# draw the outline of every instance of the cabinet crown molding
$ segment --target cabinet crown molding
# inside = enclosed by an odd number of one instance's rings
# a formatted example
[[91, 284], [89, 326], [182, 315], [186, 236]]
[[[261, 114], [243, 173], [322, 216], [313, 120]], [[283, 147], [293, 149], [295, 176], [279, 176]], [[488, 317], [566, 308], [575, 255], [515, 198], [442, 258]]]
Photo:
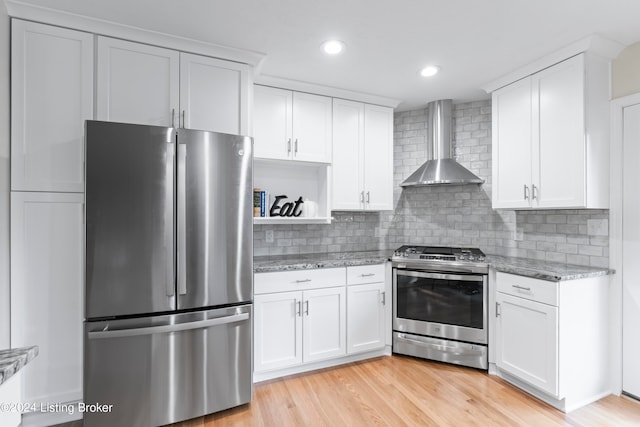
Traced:
[[84, 31], [90, 33], [128, 40], [216, 58], [247, 64], [252, 66], [259, 70], [266, 56], [262, 53], [224, 46], [216, 44], [145, 29], [72, 13], [31, 4], [18, 0], [4, 0], [8, 15], [13, 18], [27, 20]]
[[321, 85], [269, 75], [256, 75], [253, 80], [256, 85], [267, 86], [312, 94], [320, 95], [354, 101], [395, 108], [399, 105], [401, 101], [396, 99], [384, 97], [376, 95]]
[[509, 84], [533, 74], [581, 53], [585, 52], [599, 56], [610, 61], [615, 58], [626, 47], [622, 44], [608, 39], [596, 34], [593, 34], [562, 48], [516, 70], [510, 72], [489, 83], [481, 88], [489, 94], [494, 91]]

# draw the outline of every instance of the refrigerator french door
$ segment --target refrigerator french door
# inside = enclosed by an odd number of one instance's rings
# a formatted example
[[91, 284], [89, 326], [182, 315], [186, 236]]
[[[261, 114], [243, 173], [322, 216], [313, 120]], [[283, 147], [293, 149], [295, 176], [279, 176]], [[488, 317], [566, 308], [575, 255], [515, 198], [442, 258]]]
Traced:
[[113, 405], [109, 413], [84, 413], [85, 426], [115, 425], [146, 426], [168, 424], [247, 403], [252, 396], [251, 327], [253, 287], [252, 256], [252, 145], [251, 138], [210, 132], [96, 121], [86, 121], [86, 208], [85, 379], [84, 404], [100, 403]]

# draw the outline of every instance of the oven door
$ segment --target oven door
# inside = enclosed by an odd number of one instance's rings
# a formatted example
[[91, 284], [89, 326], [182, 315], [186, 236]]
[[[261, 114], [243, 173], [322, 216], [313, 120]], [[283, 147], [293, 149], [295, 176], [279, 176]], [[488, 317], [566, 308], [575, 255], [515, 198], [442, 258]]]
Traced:
[[487, 344], [487, 274], [466, 274], [444, 273], [393, 268], [393, 331], [404, 332], [481, 344]]

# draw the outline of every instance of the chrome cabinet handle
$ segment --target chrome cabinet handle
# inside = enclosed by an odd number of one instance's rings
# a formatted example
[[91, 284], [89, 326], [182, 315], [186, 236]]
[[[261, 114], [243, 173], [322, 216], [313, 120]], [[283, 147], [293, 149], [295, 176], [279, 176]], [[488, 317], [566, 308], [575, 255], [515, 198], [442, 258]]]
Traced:
[[185, 111], [184, 109], [182, 112], [182, 128], [186, 128]]
[[370, 191], [367, 191], [366, 194], [366, 203], [370, 203]]
[[290, 137], [287, 141], [287, 154], [291, 153], [291, 148], [292, 148], [291, 144], [291, 140]]
[[296, 299], [295, 303], [297, 308], [296, 309], [296, 315], [300, 317], [301, 317], [302, 313], [301, 312], [301, 301], [297, 301]]
[[173, 108], [171, 114], [171, 127], [175, 127], [175, 108]]
[[361, 191], [360, 196], [360, 201], [361, 203], [365, 203], [365, 198], [364, 191]]
[[534, 185], [532, 185], [532, 198], [533, 200], [537, 199], [537, 193], [536, 195], [537, 191], [536, 192], [537, 188], [535, 185]]
[[309, 279], [304, 279], [300, 280], [296, 280], [295, 282], [298, 283], [303, 283], [310, 282], [313, 280]]
[[527, 200], [529, 199], [529, 189], [527, 185], [525, 183], [524, 188], [524, 199]]
[[309, 300], [305, 301], [305, 313], [308, 317], [309, 315], [309, 301], [307, 301]]
[[501, 306], [499, 302], [496, 302], [496, 317], [499, 317], [501, 314]]
[[531, 291], [531, 288], [530, 287], [526, 287], [518, 285], [512, 285], [513, 288], [514, 286], [514, 288], [527, 291]]
[[294, 144], [294, 154], [297, 155], [298, 151], [298, 140], [296, 137]]
[[373, 273], [364, 273], [360, 275], [362, 276], [360, 277], [368, 277], [375, 276], [375, 274]]
[[383, 306], [386, 305], [386, 292], [384, 291], [382, 292], [381, 293], [381, 303]]

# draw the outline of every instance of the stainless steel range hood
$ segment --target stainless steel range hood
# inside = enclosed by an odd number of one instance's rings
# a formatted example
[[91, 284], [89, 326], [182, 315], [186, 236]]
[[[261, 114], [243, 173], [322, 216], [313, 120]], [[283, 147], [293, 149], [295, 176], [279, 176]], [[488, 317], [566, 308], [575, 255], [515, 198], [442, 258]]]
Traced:
[[480, 178], [458, 163], [452, 157], [451, 147], [452, 137], [452, 100], [439, 100], [428, 103], [428, 117], [427, 124], [428, 128], [427, 141], [427, 162], [421, 166], [400, 185], [404, 187], [410, 187], [432, 185], [446, 185], [481, 184], [485, 181]]

